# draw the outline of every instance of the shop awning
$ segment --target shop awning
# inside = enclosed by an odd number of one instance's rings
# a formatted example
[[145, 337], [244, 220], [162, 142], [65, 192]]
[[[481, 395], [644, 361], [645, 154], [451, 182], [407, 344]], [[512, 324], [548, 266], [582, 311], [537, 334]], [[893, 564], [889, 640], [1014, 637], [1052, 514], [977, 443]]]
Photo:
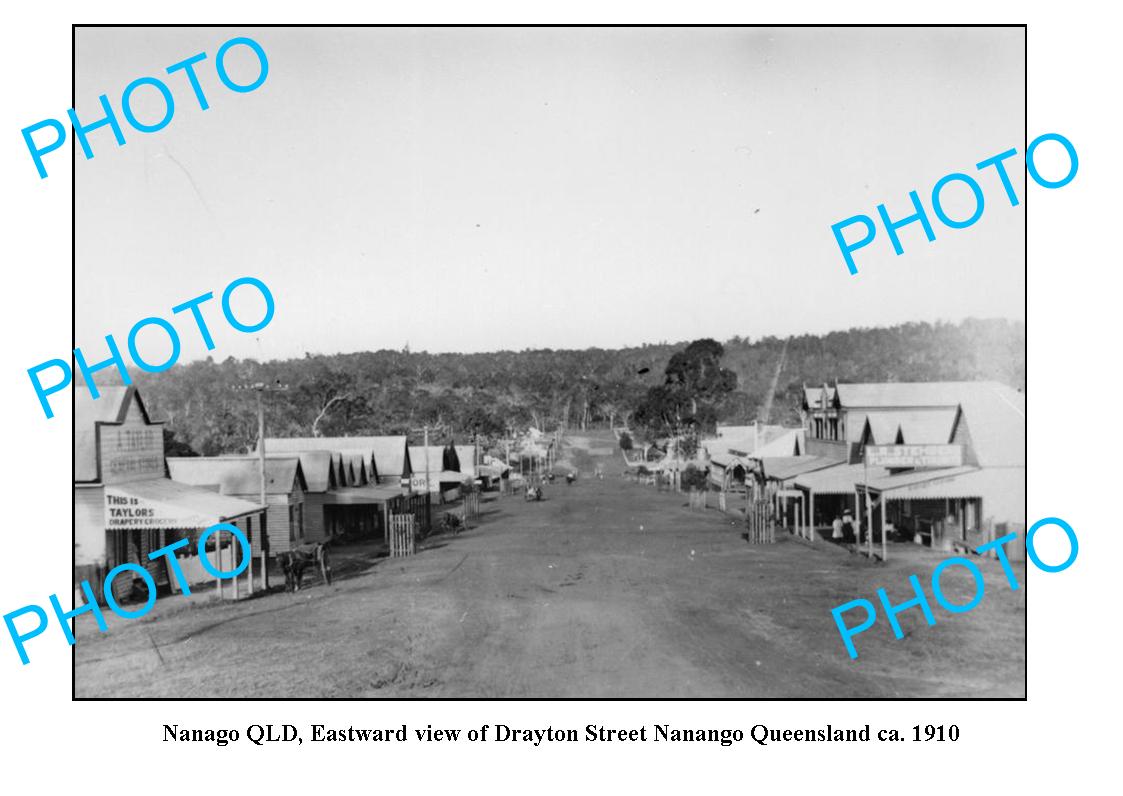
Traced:
[[779, 481], [784, 481], [809, 472], [820, 470], [840, 464], [839, 460], [834, 458], [817, 456], [800, 456], [796, 457], [766, 457], [756, 460], [762, 463], [763, 471], [766, 478]]
[[363, 505], [384, 504], [395, 498], [402, 496], [402, 490], [400, 486], [384, 485], [366, 485], [366, 486], [333, 490], [326, 492], [324, 502], [328, 505]]
[[913, 470], [870, 480], [869, 487], [871, 492], [887, 493], [889, 499], [963, 498], [974, 498], [983, 496], [988, 486], [988, 482], [983, 470], [973, 467], [959, 467], [925, 470]]
[[[861, 464], [838, 464], [834, 466], [803, 474], [797, 477], [794, 482], [795, 487], [813, 492], [820, 495], [852, 495], [855, 491], [855, 484], [864, 482], [867, 475], [865, 466]], [[867, 474], [871, 481], [887, 476], [888, 470], [877, 467], [870, 467]]]
[[205, 528], [221, 522], [225, 522], [265, 510], [259, 504], [167, 479], [153, 479], [105, 486], [105, 512], [107, 529], [174, 529]]
[[710, 462], [715, 465], [724, 469], [728, 469], [739, 465], [747, 469], [751, 468], [751, 463], [745, 461], [741, 458], [733, 454], [725, 453], [711, 455]]

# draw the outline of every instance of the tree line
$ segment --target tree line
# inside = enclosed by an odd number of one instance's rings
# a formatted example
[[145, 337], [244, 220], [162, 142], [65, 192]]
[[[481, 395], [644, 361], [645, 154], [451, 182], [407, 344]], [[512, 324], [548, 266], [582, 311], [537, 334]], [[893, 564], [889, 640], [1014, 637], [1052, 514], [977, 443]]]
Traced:
[[[170, 442], [179, 451], [205, 455], [252, 450], [257, 430], [255, 395], [235, 387], [260, 382], [288, 387], [264, 396], [268, 436], [321, 436], [405, 434], [417, 440], [424, 425], [434, 428], [437, 441], [469, 442], [476, 434], [486, 441], [532, 425], [541, 429], [634, 426], [656, 435], [685, 422], [709, 429], [715, 423], [798, 422], [802, 386], [838, 381], [919, 381], [993, 379], [1025, 389], [1025, 323], [1000, 320], [967, 320], [960, 323], [916, 323], [783, 338], [708, 340], [617, 349], [503, 351], [467, 354], [380, 350], [259, 362], [252, 359], [203, 360], [177, 366], [160, 374], [131, 373], [155, 419], [166, 419]], [[776, 387], [768, 418], [762, 416], [775, 381]]]

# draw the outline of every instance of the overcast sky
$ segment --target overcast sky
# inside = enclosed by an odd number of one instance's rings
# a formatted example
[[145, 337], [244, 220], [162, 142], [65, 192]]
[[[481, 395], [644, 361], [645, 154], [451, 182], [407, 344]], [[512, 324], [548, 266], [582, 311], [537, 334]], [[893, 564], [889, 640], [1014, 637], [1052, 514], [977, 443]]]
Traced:
[[[166, 129], [146, 136], [125, 126], [126, 146], [117, 148], [107, 128], [90, 133], [95, 159], [76, 161], [77, 343], [96, 353], [109, 332], [123, 342], [132, 324], [209, 290], [217, 294], [236, 277], [254, 275], [272, 287], [278, 311], [259, 339], [227, 330], [217, 306], [208, 311], [219, 360], [229, 355], [271, 358], [386, 348], [438, 351], [602, 347], [713, 337], [778, 335], [969, 316], [1024, 318], [1024, 204], [1012, 209], [992, 171], [979, 176], [988, 201], [982, 219], [968, 230], [948, 230], [933, 217], [937, 239], [929, 244], [916, 223], [901, 232], [906, 254], [896, 257], [882, 229], [873, 245], [856, 253], [859, 276], [847, 273], [830, 224], [886, 203], [895, 218], [910, 214], [909, 189], [928, 201], [936, 180], [1012, 147], [1025, 150], [1023, 30], [825, 29], [183, 29], [79, 29], [77, 36], [76, 110], [82, 120], [98, 118], [97, 94], [106, 93], [118, 108], [123, 87], [141, 75], [165, 76], [178, 105]], [[258, 40], [269, 57], [269, 78], [256, 92], [238, 95], [222, 87], [212, 65], [220, 44], [239, 34]], [[197, 69], [211, 108], [201, 111], [182, 75], [166, 77], [165, 67], [201, 51], [209, 56]], [[136, 115], [151, 122], [163, 114], [157, 93], [144, 89], [133, 96]], [[256, 74], [249, 49], [236, 48], [228, 60], [233, 77], [244, 82]], [[184, 360], [207, 355], [188, 318], [176, 322], [184, 332]], [[157, 362], [167, 347], [151, 329], [140, 350]], [[961, 219], [971, 211], [952, 188], [946, 206]], [[1024, 199], [1025, 168], [1011, 160], [1015, 190]]]

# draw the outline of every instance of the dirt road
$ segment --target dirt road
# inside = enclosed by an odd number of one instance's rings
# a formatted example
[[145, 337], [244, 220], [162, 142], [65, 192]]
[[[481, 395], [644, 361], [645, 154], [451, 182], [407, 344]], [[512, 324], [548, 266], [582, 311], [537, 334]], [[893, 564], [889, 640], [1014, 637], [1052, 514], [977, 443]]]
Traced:
[[[905, 549], [888, 565], [872, 565], [839, 549], [783, 538], [775, 545], [747, 545], [733, 517], [687, 510], [685, 496], [658, 492], [614, 476], [549, 486], [543, 503], [496, 497], [484, 502], [480, 525], [456, 537], [435, 536], [417, 556], [378, 560], [370, 551], [341, 549], [335, 586], [314, 585], [294, 595], [277, 593], [238, 604], [215, 605], [205, 596], [164, 601], [143, 621], [114, 621], [105, 636], [80, 620], [76, 680], [76, 696], [431, 697], [697, 697], [1022, 696], [1025, 670], [1023, 592], [1011, 593], [997, 564], [983, 562], [988, 588], [983, 603], [969, 614], [951, 615], [934, 606], [939, 624], [928, 628], [917, 609], [900, 615], [907, 637], [896, 641], [884, 619], [856, 639], [860, 659], [849, 660], [833, 622], [829, 608], [884, 587], [900, 602], [908, 598], [907, 576], [916, 572], [923, 583], [943, 555]], [[969, 579], [944, 581], [950, 599], [966, 602]], [[575, 463], [587, 467], [599, 458], [585, 446], [571, 450]], [[605, 469], [620, 471], [618, 454]]]

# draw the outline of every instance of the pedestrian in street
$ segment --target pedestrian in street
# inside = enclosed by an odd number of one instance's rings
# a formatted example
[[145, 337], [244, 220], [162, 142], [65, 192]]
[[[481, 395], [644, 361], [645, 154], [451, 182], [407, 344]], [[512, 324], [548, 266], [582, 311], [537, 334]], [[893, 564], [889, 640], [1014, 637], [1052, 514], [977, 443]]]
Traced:
[[841, 517], [836, 516], [832, 523], [832, 540], [840, 543], [843, 538], [843, 523]]

